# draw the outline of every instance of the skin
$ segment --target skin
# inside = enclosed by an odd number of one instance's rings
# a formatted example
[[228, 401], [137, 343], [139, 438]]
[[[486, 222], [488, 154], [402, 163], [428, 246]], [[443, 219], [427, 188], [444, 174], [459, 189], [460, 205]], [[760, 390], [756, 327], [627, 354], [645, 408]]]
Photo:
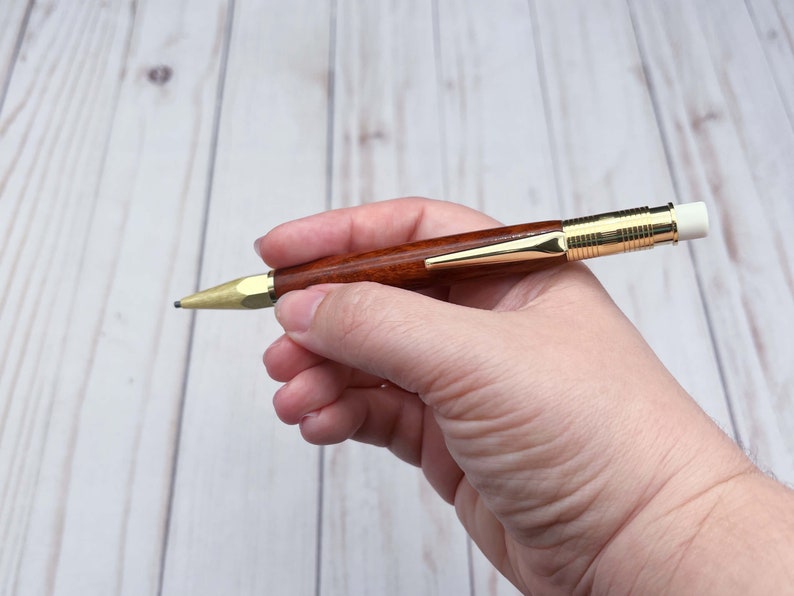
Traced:
[[[303, 438], [314, 444], [330, 444], [350, 439], [386, 447], [403, 460], [419, 467], [440, 496], [454, 505], [464, 527], [496, 568], [525, 593], [728, 593], [777, 592], [794, 585], [794, 501], [789, 490], [763, 475], [686, 394], [585, 266], [574, 264], [530, 275], [436, 289], [422, 294], [367, 283], [316, 287], [287, 294], [276, 304], [276, 317], [286, 332], [264, 354], [268, 374], [284, 384], [274, 397], [275, 412], [287, 424], [299, 424]], [[361, 251], [500, 224], [480, 213], [455, 204], [411, 198], [328, 212], [279, 226], [255, 243], [256, 252], [274, 269], [329, 255]]]

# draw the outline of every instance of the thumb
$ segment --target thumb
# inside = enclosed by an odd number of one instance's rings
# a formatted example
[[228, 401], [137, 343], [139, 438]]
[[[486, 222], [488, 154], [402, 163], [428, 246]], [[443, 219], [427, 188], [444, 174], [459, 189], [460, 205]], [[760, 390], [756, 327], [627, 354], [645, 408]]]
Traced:
[[487, 347], [482, 345], [482, 334], [477, 334], [477, 342], [472, 341], [473, 333], [465, 333], [465, 329], [477, 329], [491, 313], [440, 301], [412, 292], [371, 283], [318, 286], [286, 294], [276, 305], [276, 318], [292, 340], [314, 353], [385, 379], [407, 390], [426, 397], [465, 379], [468, 371], [482, 369]]

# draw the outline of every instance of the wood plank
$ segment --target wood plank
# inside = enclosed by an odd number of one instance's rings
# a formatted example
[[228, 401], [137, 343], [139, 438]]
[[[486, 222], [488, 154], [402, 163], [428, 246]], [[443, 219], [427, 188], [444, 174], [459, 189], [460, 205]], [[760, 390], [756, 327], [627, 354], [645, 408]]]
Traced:
[[[550, 147], [529, 3], [519, 0], [506, 0], [486, 3], [457, 0], [439, 2], [438, 15], [439, 73], [444, 144], [446, 193], [450, 200], [475, 207], [507, 223], [526, 222], [559, 216], [559, 206]], [[471, 549], [473, 594], [518, 594], [515, 587], [498, 572], [474, 544]]]
[[[785, 105], [789, 123], [794, 127], [794, 78], [792, 74], [794, 70], [794, 4], [788, 0], [748, 0], [746, 4], [755, 25], [757, 34], [760, 40], [773, 75], [777, 89]], [[764, 92], [772, 93], [770, 87], [764, 86]]]
[[[336, 35], [332, 207], [355, 204], [412, 194], [441, 197], [443, 186], [441, 150], [431, 4], [423, 2], [388, 3], [344, 0], [338, 4]], [[419, 471], [395, 459], [389, 452], [364, 445], [348, 443], [325, 449], [320, 592], [324, 594], [463, 594], [469, 591], [466, 537], [451, 507], [436, 496]]]
[[[112, 17], [105, 34], [85, 29], [96, 22], [96, 11], [60, 6], [50, 14], [38, 8], [31, 15], [28, 36], [8, 92], [0, 120], [3, 141], [0, 156], [0, 284], [4, 288], [0, 300], [0, 416], [0, 532], [4, 549], [0, 564], [1, 591], [12, 594], [20, 586], [44, 593], [53, 586], [63, 519], [60, 501], [70, 478], [57, 453], [69, 445], [73, 427], [66, 419], [76, 417], [80, 398], [61, 384], [85, 372], [62, 367], [74, 354], [63, 354], [80, 266], [79, 260], [91, 221], [92, 202], [101, 173], [102, 155], [114, 110], [114, 100], [125, 49], [125, 19]], [[59, 301], [28, 296], [26, 288], [42, 288], [45, 282], [54, 296], [64, 296]], [[104, 79], [110, 84], [99, 88], [95, 83]]]
[[0, 110], [2, 108], [6, 91], [14, 64], [18, 57], [17, 53], [27, 26], [27, 22], [32, 4], [32, 0], [5, 0], [1, 8], [3, 17], [0, 21]]
[[757, 33], [741, 2], [715, 4], [675, 2], [653, 7], [638, 2], [634, 4], [638, 28], [642, 33], [644, 51], [657, 95], [658, 112], [665, 131], [669, 158], [675, 169], [680, 196], [704, 198], [710, 205], [716, 226], [711, 241], [693, 246], [723, 373], [741, 444], [766, 468], [788, 483], [794, 479], [794, 411], [791, 400], [794, 384], [791, 337], [794, 332], [794, 255], [788, 241], [788, 231], [794, 219], [791, 197], [794, 192], [794, 175], [791, 170], [794, 153], [794, 136], [772, 72], [768, 68]]
[[[246, 313], [199, 312], [195, 319], [164, 579], [163, 594], [311, 594], [315, 591], [319, 478], [318, 449], [305, 443], [296, 428], [284, 426], [274, 415], [270, 400], [277, 387], [264, 372], [259, 355], [280, 333], [271, 310]], [[268, 3], [238, 0], [234, 5], [231, 43], [225, 81], [216, 161], [199, 286], [205, 287], [265, 269], [252, 249], [252, 242], [274, 225], [324, 208], [327, 191], [326, 132], [330, 4], [313, 2]]]
[[[0, 451], [3, 553], [0, 576], [3, 593], [152, 593], [157, 590], [172, 471], [171, 467], [189, 321], [170, 315], [169, 298], [195, 279], [196, 263], [191, 254], [199, 240], [225, 2], [212, 2], [187, 10], [180, 4], [113, 2], [98, 4], [64, 2], [35, 6], [3, 112], [3, 186], [0, 279], [4, 285], [1, 330], [2, 447]], [[149, 76], [150, 68], [165, 63], [172, 69], [170, 75]]]
[[[616, 0], [596, 0], [584, 3], [567, 0], [536, 2], [551, 128], [565, 216], [570, 217], [646, 204], [659, 205], [677, 201], [626, 3]], [[624, 312], [629, 316], [667, 367], [698, 402], [726, 431], [733, 431], [689, 248], [683, 246], [663, 247], [649, 252], [595, 260], [588, 263]]]
[[462, 0], [448, 0], [439, 3], [438, 14], [442, 121], [444, 125], [445, 185], [449, 199], [482, 210], [506, 223], [522, 223], [545, 217], [555, 218], [559, 212], [553, 165], [537, 63], [529, 4], [516, 0], [503, 0], [484, 6], [479, 3]]

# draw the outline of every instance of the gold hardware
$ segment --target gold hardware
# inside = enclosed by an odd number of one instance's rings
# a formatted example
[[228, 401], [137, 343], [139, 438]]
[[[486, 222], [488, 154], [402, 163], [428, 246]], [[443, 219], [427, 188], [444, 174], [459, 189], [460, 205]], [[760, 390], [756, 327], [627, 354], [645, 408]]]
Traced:
[[224, 309], [257, 309], [273, 306], [276, 300], [274, 283], [273, 270], [268, 273], [255, 276], [240, 278], [197, 293], [182, 299], [177, 304], [180, 308], [192, 309], [201, 308]]
[[549, 232], [518, 239], [436, 256], [425, 260], [425, 267], [429, 270], [435, 270], [480, 265], [493, 265], [545, 258], [567, 253], [567, 260], [572, 261], [651, 248], [658, 243], [678, 243], [678, 230], [674, 207], [671, 203], [665, 206], [652, 208], [645, 207], [605, 213], [593, 216], [566, 220], [562, 222], [562, 231]]
[[497, 243], [481, 247], [430, 257], [425, 260], [425, 267], [429, 270], [434, 270], [479, 265], [487, 265], [508, 263], [539, 259], [565, 254], [566, 250], [566, 241], [565, 234], [561, 231], [554, 231], [509, 241]]
[[646, 207], [612, 212], [588, 217], [564, 220], [563, 225], [568, 250], [567, 255], [569, 261], [573, 261], [613, 254], [651, 248], [658, 243], [678, 243], [678, 230], [674, 207], [671, 203], [666, 206], [653, 208]]

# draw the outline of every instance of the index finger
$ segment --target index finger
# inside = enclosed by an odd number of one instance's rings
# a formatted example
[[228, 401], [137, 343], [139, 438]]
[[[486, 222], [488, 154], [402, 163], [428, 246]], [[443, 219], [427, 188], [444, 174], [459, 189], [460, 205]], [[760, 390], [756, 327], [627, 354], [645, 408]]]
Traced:
[[277, 268], [300, 264], [325, 256], [368, 251], [412, 241], [498, 226], [499, 222], [473, 209], [453, 203], [416, 197], [409, 197], [328, 211], [282, 224], [273, 229], [255, 243], [256, 250], [269, 266]]

